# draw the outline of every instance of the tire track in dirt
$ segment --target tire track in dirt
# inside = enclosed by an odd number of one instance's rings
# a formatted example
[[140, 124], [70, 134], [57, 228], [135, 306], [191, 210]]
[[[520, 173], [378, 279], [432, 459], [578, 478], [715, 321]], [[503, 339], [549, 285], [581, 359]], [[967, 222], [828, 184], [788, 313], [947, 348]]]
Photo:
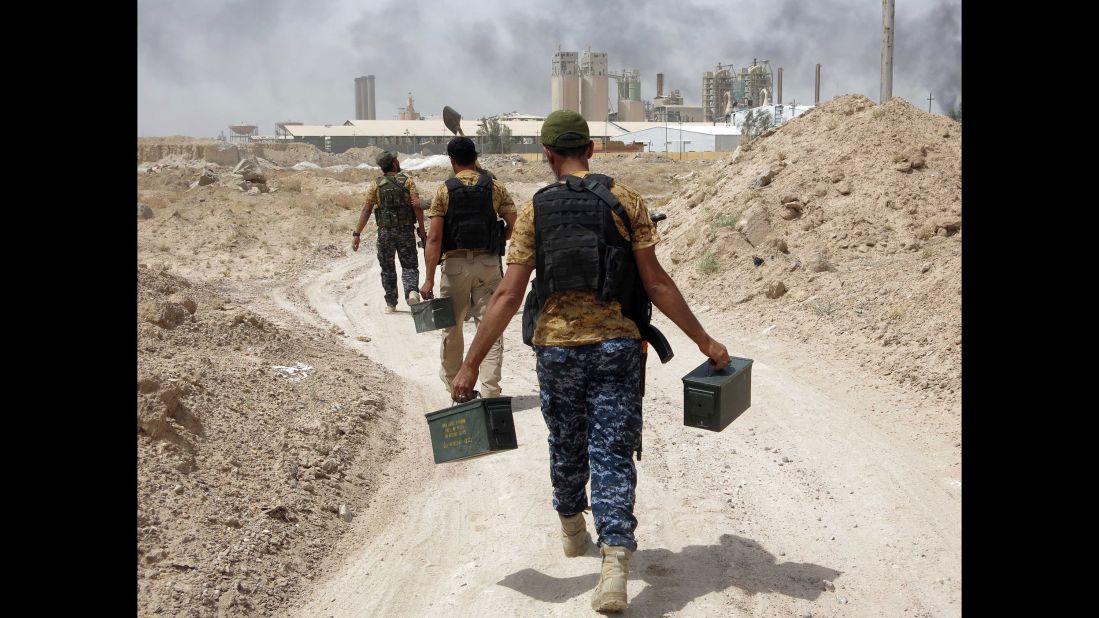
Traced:
[[[645, 452], [638, 466], [638, 551], [631, 566], [631, 615], [711, 615], [738, 610], [755, 615], [803, 614], [855, 616], [929, 612], [935, 616], [960, 614], [960, 491], [937, 463], [957, 457], [957, 449], [940, 439], [930, 451], [906, 425], [882, 423], [869, 409], [888, 409], [891, 415], [922, 410], [919, 402], [886, 384], [870, 389], [874, 378], [849, 365], [814, 366], [811, 346], [745, 330], [752, 317], [699, 312], [701, 321], [737, 355], [753, 358], [753, 407], [725, 431], [717, 434], [683, 427], [680, 377], [702, 361], [694, 345], [660, 315], [656, 319], [678, 354], [668, 365], [649, 362], [645, 414]], [[344, 330], [347, 343], [419, 387], [406, 395], [406, 448], [390, 465], [391, 473], [369, 512], [360, 513], [345, 543], [351, 550], [298, 606], [299, 615], [573, 615], [589, 613], [588, 600], [599, 567], [595, 551], [571, 561], [560, 556], [556, 517], [551, 506], [545, 429], [537, 403], [533, 353], [520, 343], [518, 319], [505, 332], [504, 393], [515, 397], [518, 450], [435, 467], [422, 414], [450, 404], [437, 373], [439, 332], [417, 334], [403, 302], [397, 314], [383, 314], [382, 291], [371, 247], [300, 277], [297, 291], [275, 290], [270, 302], [306, 321], [320, 320]], [[836, 592], [823, 592], [821, 578], [835, 581]], [[475, 331], [466, 323], [467, 345]]]

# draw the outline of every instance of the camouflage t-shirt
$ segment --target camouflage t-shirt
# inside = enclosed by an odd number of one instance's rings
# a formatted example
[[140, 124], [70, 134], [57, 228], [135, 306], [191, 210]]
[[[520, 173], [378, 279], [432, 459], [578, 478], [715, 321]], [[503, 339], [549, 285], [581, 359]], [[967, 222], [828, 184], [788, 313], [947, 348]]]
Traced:
[[[494, 209], [498, 215], [513, 213], [517, 210], [514, 202], [503, 183], [494, 179], [492, 200]], [[429, 208], [425, 212], [426, 217], [445, 217], [449, 204], [449, 192], [444, 182], [437, 188]], [[472, 170], [462, 170], [455, 176], [468, 186], [476, 183], [480, 177], [478, 173]]]
[[[618, 337], [641, 338], [636, 323], [622, 315], [620, 304], [616, 301], [603, 302], [596, 299], [594, 291], [571, 290], [552, 294], [545, 302], [533, 339], [535, 345], [571, 347], [591, 344]], [[639, 193], [615, 181], [611, 191], [621, 203], [630, 219], [633, 230], [632, 246], [635, 251], [653, 246], [661, 240]], [[534, 207], [532, 200], [527, 202], [519, 212], [506, 260], [508, 264], [536, 265], [535, 250]], [[616, 227], [623, 237], [629, 239], [625, 225], [615, 216]], [[578, 177], [585, 177], [589, 172], [575, 172]]]
[[[378, 181], [376, 180], [370, 183], [367, 189], [364, 206], [378, 206]], [[401, 173], [396, 175], [404, 180], [405, 187], [408, 188], [410, 197], [418, 195], [418, 191], [412, 178]], [[388, 176], [395, 174], [385, 174]]]

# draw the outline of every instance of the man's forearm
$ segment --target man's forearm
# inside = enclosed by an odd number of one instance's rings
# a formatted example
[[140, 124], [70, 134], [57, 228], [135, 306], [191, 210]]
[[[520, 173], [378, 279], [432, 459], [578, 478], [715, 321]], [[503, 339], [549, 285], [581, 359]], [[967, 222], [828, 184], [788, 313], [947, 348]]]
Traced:
[[424, 229], [425, 223], [423, 210], [421, 207], [417, 206], [413, 208], [418, 224], [418, 229]]
[[361, 212], [359, 220], [356, 229], [356, 231], [361, 233], [367, 224], [370, 215], [372, 211], [372, 206], [365, 206]]
[[434, 281], [436, 270], [441, 257], [441, 243], [432, 238], [429, 234], [427, 243], [425, 245], [425, 257], [426, 281]]
[[443, 216], [431, 216], [431, 228], [427, 233], [427, 238], [425, 244], [425, 258], [426, 280], [433, 283], [436, 269], [441, 259], [442, 247], [443, 228], [445, 224], [445, 220]]

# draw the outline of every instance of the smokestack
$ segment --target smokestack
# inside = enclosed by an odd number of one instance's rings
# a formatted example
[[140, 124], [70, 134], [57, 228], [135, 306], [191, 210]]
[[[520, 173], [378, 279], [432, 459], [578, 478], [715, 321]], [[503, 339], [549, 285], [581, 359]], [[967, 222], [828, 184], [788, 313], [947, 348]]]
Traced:
[[364, 115], [363, 106], [364, 102], [362, 88], [362, 84], [363, 78], [357, 76], [354, 81], [355, 91], [355, 106], [354, 119], [364, 119]]
[[656, 97], [661, 99], [663, 96], [663, 80], [664, 76], [663, 73], [657, 73], [656, 80], [656, 88], [657, 92]]
[[894, 29], [894, 0], [883, 0], [883, 15], [881, 61], [881, 76], [879, 104], [883, 104], [892, 97], [892, 76]]
[[815, 70], [815, 88], [814, 105], [818, 105], [820, 98], [820, 78], [821, 64], [817, 63]]
[[365, 101], [364, 108], [366, 119], [372, 120], [376, 120], [375, 91], [375, 75], [368, 75], [365, 79]]
[[783, 68], [778, 68], [777, 85], [777, 104], [780, 105], [782, 104], [782, 86]]

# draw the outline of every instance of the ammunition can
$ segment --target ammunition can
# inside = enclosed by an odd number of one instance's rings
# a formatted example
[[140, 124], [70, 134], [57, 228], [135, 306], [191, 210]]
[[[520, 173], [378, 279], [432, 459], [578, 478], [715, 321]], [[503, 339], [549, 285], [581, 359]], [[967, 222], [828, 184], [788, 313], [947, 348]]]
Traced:
[[436, 298], [410, 305], [410, 309], [414, 320], [417, 333], [451, 327], [456, 325], [453, 301], [448, 297]]
[[749, 408], [751, 396], [751, 368], [753, 361], [749, 359], [731, 357], [730, 364], [716, 373], [708, 360], [682, 378], [684, 386], [684, 425], [720, 432]]
[[478, 399], [426, 414], [435, 464], [468, 459], [505, 450], [517, 449], [517, 443], [510, 396]]

